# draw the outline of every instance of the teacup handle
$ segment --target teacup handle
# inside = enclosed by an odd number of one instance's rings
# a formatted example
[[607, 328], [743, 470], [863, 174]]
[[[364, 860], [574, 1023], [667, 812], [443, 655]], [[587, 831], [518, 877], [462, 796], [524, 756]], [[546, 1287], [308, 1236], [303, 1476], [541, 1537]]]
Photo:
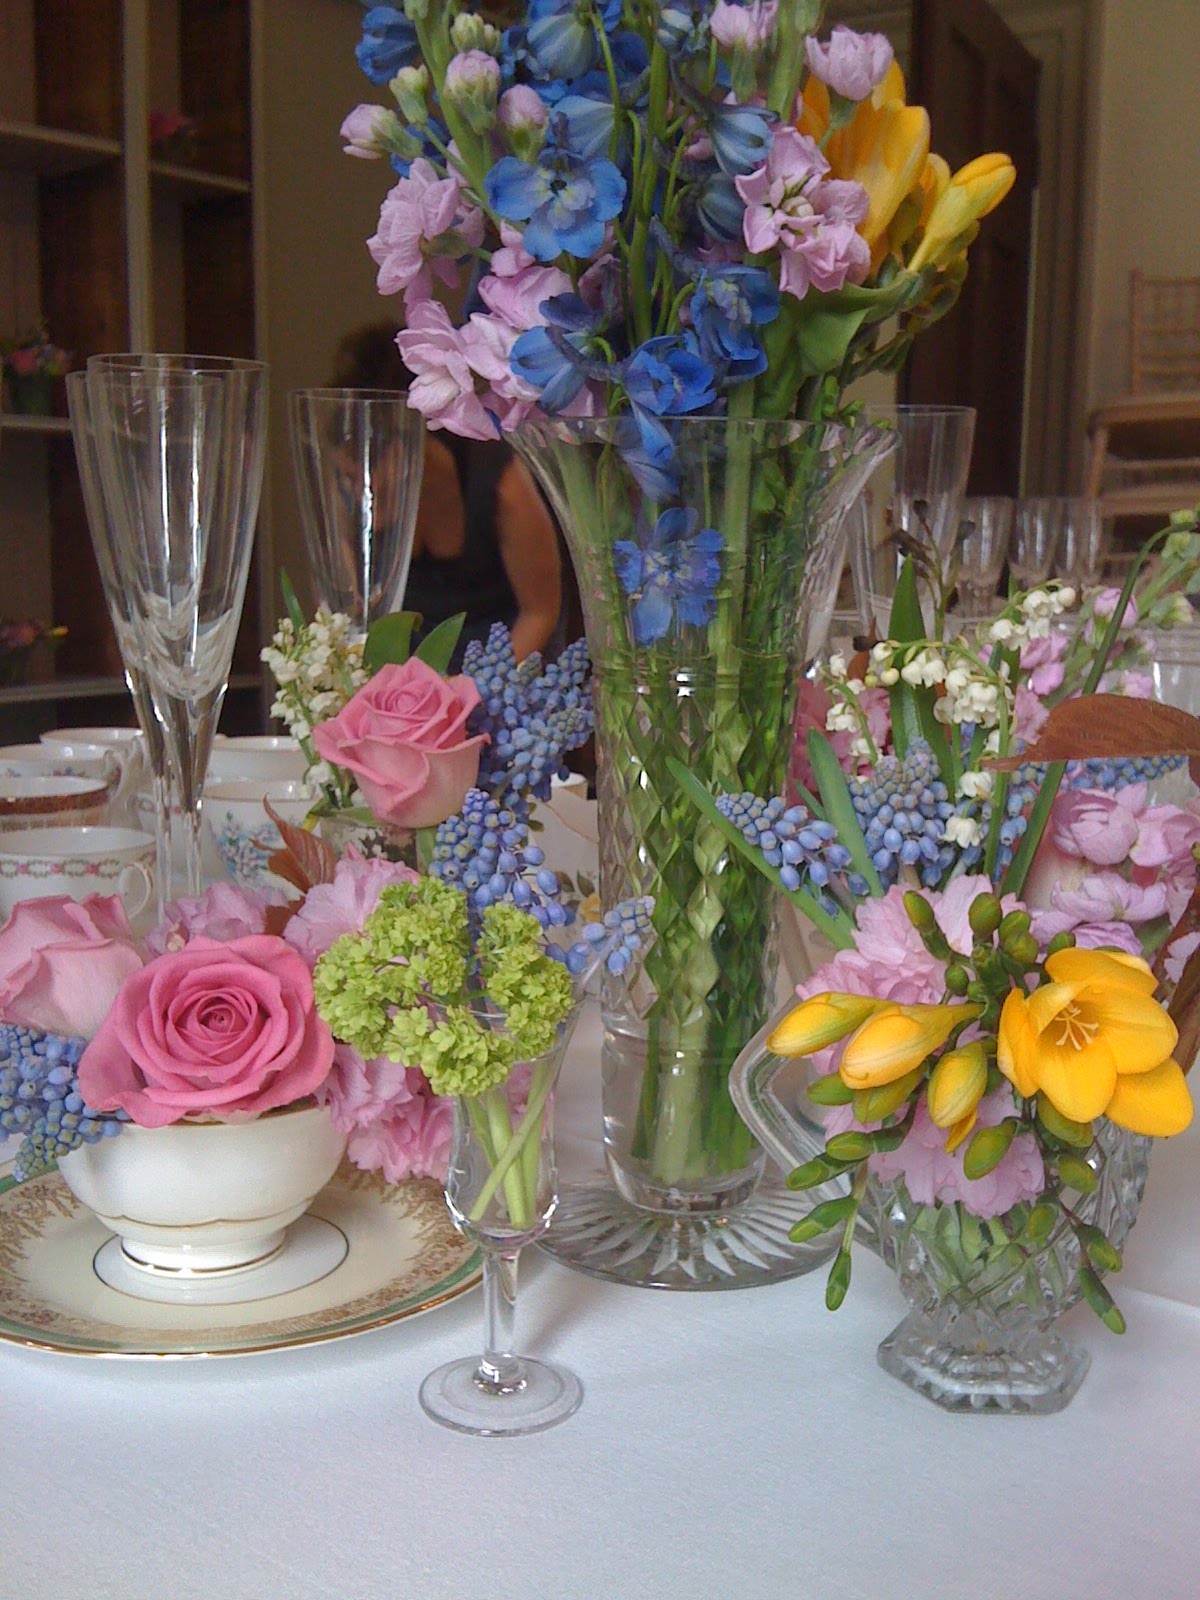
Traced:
[[[126, 901], [126, 913], [131, 922], [139, 916], [149, 904], [154, 894], [154, 882], [152, 873], [144, 863], [134, 862], [124, 867], [117, 877], [116, 884], [117, 891]], [[135, 904], [131, 903], [130, 896], [136, 892], [141, 896]]]

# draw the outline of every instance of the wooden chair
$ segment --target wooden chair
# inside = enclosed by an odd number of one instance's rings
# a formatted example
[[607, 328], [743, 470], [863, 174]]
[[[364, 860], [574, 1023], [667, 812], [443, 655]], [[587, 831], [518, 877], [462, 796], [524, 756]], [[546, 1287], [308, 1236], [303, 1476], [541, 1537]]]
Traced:
[[1200, 503], [1200, 279], [1152, 279], [1135, 270], [1130, 281], [1130, 390], [1127, 396], [1094, 409], [1089, 419], [1089, 460], [1085, 493], [1100, 500], [1104, 516], [1165, 515], [1179, 507]]

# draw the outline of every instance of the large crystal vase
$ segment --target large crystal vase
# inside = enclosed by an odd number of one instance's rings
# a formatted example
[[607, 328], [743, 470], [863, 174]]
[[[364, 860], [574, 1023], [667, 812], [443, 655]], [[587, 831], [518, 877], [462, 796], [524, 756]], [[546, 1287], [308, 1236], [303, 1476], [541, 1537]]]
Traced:
[[890, 432], [794, 422], [687, 419], [638, 425], [629, 419], [528, 424], [516, 440], [553, 502], [571, 549], [582, 595], [594, 673], [602, 897], [608, 906], [630, 895], [654, 895], [654, 941], [636, 980], [606, 979], [603, 1060], [604, 1147], [612, 1184], [566, 1190], [548, 1240], [551, 1251], [589, 1272], [659, 1287], [733, 1287], [793, 1274], [808, 1264], [785, 1240], [795, 1210], [763, 1176], [764, 1157], [729, 1099], [728, 1076], [733, 1060], [773, 1007], [776, 958], [774, 890], [698, 810], [679, 781], [684, 768], [713, 793], [782, 793], [789, 762], [798, 670], [824, 637], [843, 560], [842, 524], [846, 510], [892, 442]]

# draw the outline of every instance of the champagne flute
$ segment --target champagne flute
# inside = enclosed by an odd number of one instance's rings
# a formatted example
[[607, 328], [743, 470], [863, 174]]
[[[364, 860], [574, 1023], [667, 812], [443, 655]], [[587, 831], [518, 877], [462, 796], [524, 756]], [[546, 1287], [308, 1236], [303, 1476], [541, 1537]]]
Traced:
[[[112, 529], [112, 568], [128, 607], [128, 623], [118, 634], [123, 653], [146, 677], [184, 820], [183, 873], [172, 858], [161, 900], [201, 893], [201, 795], [211, 744], [227, 685], [249, 568], [263, 473], [267, 369], [263, 363], [224, 357], [137, 354], [93, 357], [88, 362], [87, 393], [107, 519]], [[160, 794], [159, 838], [170, 839], [170, 797]]]

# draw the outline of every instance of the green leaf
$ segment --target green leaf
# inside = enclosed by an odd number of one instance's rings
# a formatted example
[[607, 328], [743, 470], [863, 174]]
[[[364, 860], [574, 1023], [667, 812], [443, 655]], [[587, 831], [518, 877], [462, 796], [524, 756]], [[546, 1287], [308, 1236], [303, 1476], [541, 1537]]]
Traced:
[[[923, 738], [930, 746], [945, 782], [954, 783], [948, 732], [934, 715], [935, 694], [932, 688], [914, 688], [902, 679], [889, 690], [889, 705], [897, 753], [903, 757], [914, 739]], [[889, 627], [889, 637], [899, 643], [910, 643], [926, 639], [926, 627], [920, 604], [916, 570], [911, 558], [905, 558], [893, 598]]]
[[403, 665], [410, 658], [412, 636], [421, 619], [419, 613], [403, 611], [382, 616], [369, 629], [364, 648], [364, 664], [372, 674], [387, 664]]
[[293, 585], [285, 569], [280, 570], [280, 584], [287, 615], [298, 633], [306, 624], [305, 618]]
[[415, 650], [416, 657], [437, 672], [444, 674], [447, 670], [460, 636], [466, 617], [465, 611], [446, 619], [435, 627]]
[[848, 919], [844, 914], [835, 917], [824, 911], [813, 897], [803, 890], [785, 891], [779, 883], [778, 870], [767, 865], [761, 853], [748, 845], [741, 832], [719, 811], [713, 798], [690, 770], [674, 757], [668, 757], [666, 765], [686, 795], [711, 825], [720, 830], [723, 835], [779, 892], [784, 893], [803, 915], [839, 949], [853, 948], [854, 940]]
[[889, 638], [898, 643], [909, 643], [923, 640], [927, 635], [918, 592], [916, 569], [911, 557], [905, 557], [898, 579], [892, 603], [889, 627]]
[[839, 842], [849, 849], [854, 867], [866, 880], [873, 895], [882, 896], [883, 887], [869, 853], [850, 795], [845, 776], [827, 738], [815, 728], [810, 728], [807, 735], [807, 749], [810, 763], [820, 796], [825, 818], [836, 830]]
[[829, 310], [815, 303], [797, 319], [796, 339], [799, 355], [805, 372], [815, 376], [837, 372], [842, 365], [853, 339], [867, 317], [867, 308], [836, 310]]

